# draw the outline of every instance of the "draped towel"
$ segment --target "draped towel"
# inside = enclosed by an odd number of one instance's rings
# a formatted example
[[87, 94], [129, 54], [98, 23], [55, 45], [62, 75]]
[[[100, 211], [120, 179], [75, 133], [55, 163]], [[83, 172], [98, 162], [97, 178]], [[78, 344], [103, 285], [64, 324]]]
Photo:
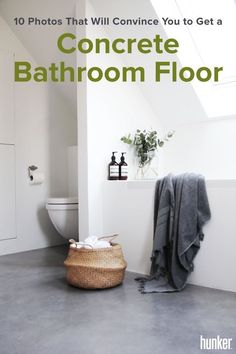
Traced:
[[154, 226], [153, 247], [151, 259], [151, 265], [150, 276], [135, 279], [140, 282], [140, 291], [143, 293], [158, 292], [170, 292], [182, 290], [185, 286], [189, 275], [193, 270], [193, 261], [200, 247], [200, 241], [202, 241], [204, 236], [202, 230], [203, 226], [211, 217], [204, 177], [200, 175], [186, 173], [178, 176], [175, 176], [171, 174], [157, 181], [155, 190], [154, 205]]

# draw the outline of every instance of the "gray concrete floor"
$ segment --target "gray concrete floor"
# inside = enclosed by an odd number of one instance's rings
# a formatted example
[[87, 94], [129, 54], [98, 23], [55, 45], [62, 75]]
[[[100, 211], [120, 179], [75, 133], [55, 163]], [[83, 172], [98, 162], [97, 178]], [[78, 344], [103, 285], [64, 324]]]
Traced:
[[140, 294], [134, 281], [136, 274], [127, 272], [123, 285], [112, 289], [91, 291], [76, 289], [66, 284], [63, 263], [67, 252], [66, 248], [62, 246], [0, 257], [0, 354], [7, 354], [138, 354], [165, 354], [172, 353], [181, 354], [202, 353], [199, 344], [199, 338], [201, 334], [205, 337], [213, 337], [220, 336], [233, 338], [231, 353], [236, 353], [236, 294], [188, 285], [182, 293], [162, 294]]

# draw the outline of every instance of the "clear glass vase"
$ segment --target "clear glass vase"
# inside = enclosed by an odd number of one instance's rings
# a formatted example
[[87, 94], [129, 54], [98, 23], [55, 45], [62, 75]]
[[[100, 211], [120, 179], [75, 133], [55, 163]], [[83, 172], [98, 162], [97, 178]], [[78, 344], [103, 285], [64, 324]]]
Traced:
[[138, 166], [135, 177], [135, 179], [142, 180], [144, 180], [157, 179], [158, 175], [157, 159], [155, 155], [154, 153], [151, 158], [149, 155], [149, 158], [147, 162], [145, 163], [141, 163], [141, 161], [139, 158], [137, 162]]

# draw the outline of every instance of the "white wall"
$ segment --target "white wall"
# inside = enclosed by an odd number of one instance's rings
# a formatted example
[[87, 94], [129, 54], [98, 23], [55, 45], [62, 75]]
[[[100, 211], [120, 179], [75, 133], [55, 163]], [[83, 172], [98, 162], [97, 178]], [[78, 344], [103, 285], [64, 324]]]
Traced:
[[120, 234], [117, 240], [122, 246], [125, 258], [128, 263], [128, 270], [144, 274], [148, 274], [150, 267], [150, 259], [152, 247], [153, 231], [152, 226], [154, 191], [155, 181], [138, 181], [118, 181], [120, 182], [109, 181], [103, 182], [103, 220], [104, 233], [110, 235], [116, 233]]
[[[136, 169], [129, 147], [119, 140], [123, 135], [135, 132], [137, 128], [144, 129], [154, 128], [158, 130], [161, 134], [162, 130], [155, 113], [152, 109], [140, 90], [139, 86], [134, 83], [110, 82], [104, 80], [96, 83], [88, 81], [85, 89], [86, 91], [86, 122], [85, 122], [83, 105], [78, 105], [79, 132], [84, 129], [83, 134], [85, 140], [79, 140], [79, 151], [81, 155], [84, 152], [83, 160], [86, 154], [87, 168], [87, 197], [84, 193], [85, 187], [81, 194], [79, 190], [81, 209], [86, 203], [86, 198], [88, 205], [88, 220], [80, 217], [80, 240], [90, 234], [103, 235], [103, 225], [102, 221], [103, 217], [102, 200], [103, 200], [102, 189], [103, 182], [107, 179], [108, 165], [111, 159], [111, 151], [118, 151], [117, 157], [117, 161], [120, 161], [120, 152], [125, 151], [129, 152], [127, 159], [129, 166], [129, 177], [133, 179]], [[97, 66], [104, 68], [111, 66], [121, 67], [124, 63], [116, 56], [112, 55], [100, 55], [88, 54], [86, 60], [87, 67]], [[92, 39], [98, 37], [106, 37], [109, 35], [100, 27], [86, 26], [86, 36]], [[86, 13], [87, 17], [95, 15], [93, 8], [87, 2]], [[81, 85], [79, 83], [78, 100], [81, 100]], [[85, 223], [88, 223], [85, 229]], [[81, 164], [80, 158], [78, 163]]]
[[68, 196], [71, 197], [77, 197], [78, 195], [78, 147], [75, 145], [71, 146], [69, 146], [67, 150], [68, 150]]
[[235, 234], [236, 226], [235, 210], [236, 190], [236, 180], [231, 180], [211, 180], [207, 181], [207, 189], [212, 215], [211, 220], [204, 229], [205, 237], [195, 263], [195, 269], [189, 281], [194, 284], [236, 292], [236, 276], [235, 278], [236, 260], [235, 254], [236, 242]]
[[236, 116], [231, 116], [229, 117], [222, 117], [222, 119], [214, 119], [193, 124], [188, 124], [176, 127], [176, 133], [172, 140], [168, 143], [168, 147], [163, 149], [163, 156], [162, 173], [165, 174], [171, 171], [174, 173], [191, 172], [201, 173], [208, 179], [236, 179], [236, 154], [233, 152], [236, 151], [236, 141], [235, 137], [236, 129]]
[[[153, 204], [155, 181], [139, 181], [121, 182], [117, 183], [106, 181], [103, 185], [103, 205], [104, 213], [103, 220], [105, 234], [111, 234], [116, 232], [120, 235], [118, 240], [122, 245], [125, 257], [128, 263], [128, 270], [144, 274], [148, 274], [150, 269], [150, 259], [152, 247], [153, 233]], [[198, 285], [236, 292], [236, 279], [234, 275], [234, 270], [236, 266], [235, 250], [236, 246], [235, 234], [236, 224], [235, 214], [236, 184], [236, 180], [206, 181], [208, 194], [212, 217], [208, 224], [203, 229], [205, 236], [195, 260], [195, 269], [189, 280], [190, 283]]]
[[[48, 196], [65, 196], [68, 194], [67, 157], [67, 146], [76, 143], [76, 123], [72, 118], [70, 122], [71, 111], [62, 98], [57, 95], [53, 89], [48, 85], [40, 83], [28, 82], [30, 83], [15, 83], [15, 100], [10, 103], [14, 106], [15, 116], [15, 138], [16, 160], [16, 226], [17, 238], [13, 240], [0, 241], [0, 254], [18, 252], [53, 245], [64, 242], [56, 232], [53, 227], [48, 217], [45, 207], [45, 202]], [[6, 51], [15, 53], [15, 60], [27, 60], [34, 63], [34, 60], [0, 16], [0, 49]], [[40, 170], [45, 173], [45, 181], [42, 185], [30, 186], [27, 174], [27, 169], [30, 164], [34, 164], [38, 166]]]

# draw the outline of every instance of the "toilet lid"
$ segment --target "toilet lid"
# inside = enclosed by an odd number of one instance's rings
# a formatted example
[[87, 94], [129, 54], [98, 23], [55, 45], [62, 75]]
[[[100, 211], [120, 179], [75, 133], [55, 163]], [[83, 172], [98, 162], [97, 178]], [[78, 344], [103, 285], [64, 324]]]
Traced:
[[48, 204], [60, 205], [71, 204], [78, 204], [78, 198], [74, 197], [68, 197], [66, 198], [48, 198], [47, 201]]

